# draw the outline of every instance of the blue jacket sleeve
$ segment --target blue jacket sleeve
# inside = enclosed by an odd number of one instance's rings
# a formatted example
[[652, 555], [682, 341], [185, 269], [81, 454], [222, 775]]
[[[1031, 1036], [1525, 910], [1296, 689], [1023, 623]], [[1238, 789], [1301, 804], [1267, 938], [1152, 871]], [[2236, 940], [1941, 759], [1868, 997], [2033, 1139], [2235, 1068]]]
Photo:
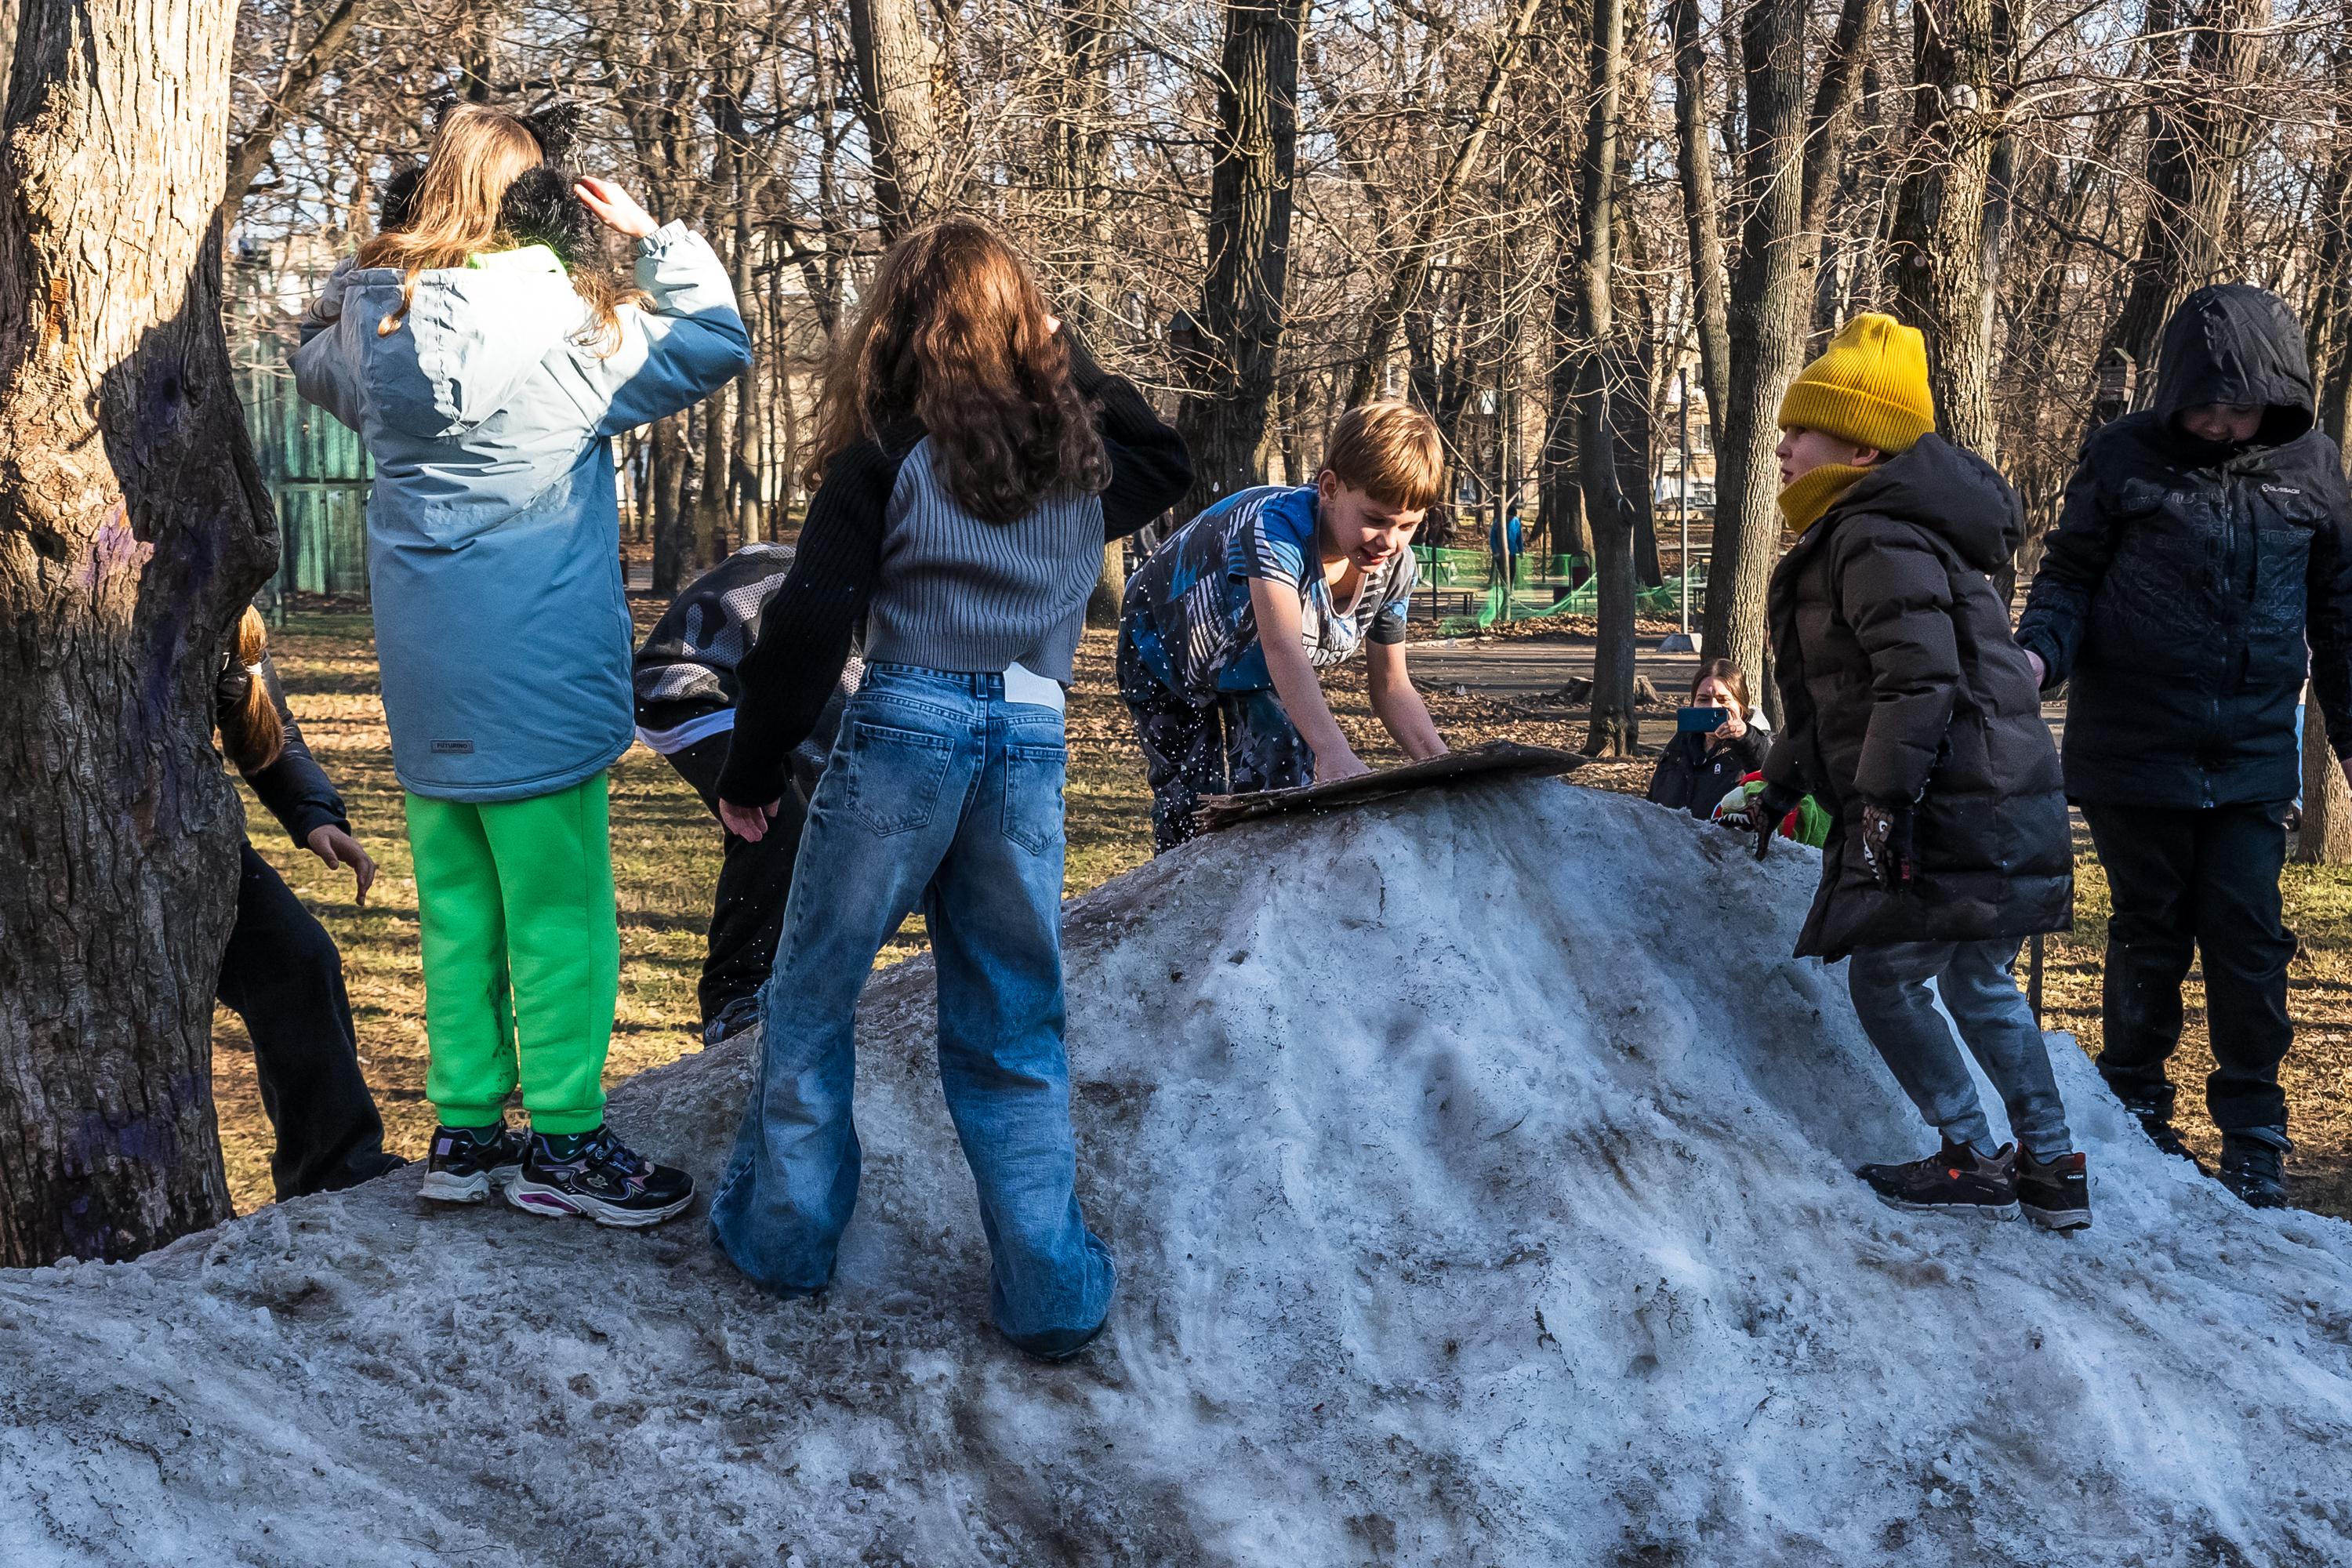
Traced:
[[650, 297], [647, 306], [621, 310], [621, 343], [614, 352], [600, 356], [592, 346], [580, 349], [579, 365], [604, 407], [595, 432], [606, 437], [656, 420], [691, 405], [747, 370], [751, 363], [750, 340], [724, 268], [708, 242], [675, 220], [641, 242], [635, 282]]

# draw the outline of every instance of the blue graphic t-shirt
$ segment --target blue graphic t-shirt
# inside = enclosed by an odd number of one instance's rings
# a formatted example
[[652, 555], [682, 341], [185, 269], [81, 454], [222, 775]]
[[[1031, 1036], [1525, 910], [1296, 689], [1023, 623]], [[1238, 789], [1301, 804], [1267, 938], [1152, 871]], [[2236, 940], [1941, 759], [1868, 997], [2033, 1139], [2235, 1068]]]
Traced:
[[1402, 642], [1418, 566], [1409, 548], [1367, 576], [1349, 604], [1336, 604], [1323, 575], [1316, 488], [1259, 487], [1236, 492], [1211, 506], [1163, 542], [1139, 571], [1129, 590], [1129, 619], [1143, 663], [1172, 689], [1192, 698], [1272, 687], [1255, 625], [1250, 584], [1255, 579], [1283, 584], [1300, 596], [1303, 649], [1317, 670], [1341, 664], [1368, 640], [1387, 645]]

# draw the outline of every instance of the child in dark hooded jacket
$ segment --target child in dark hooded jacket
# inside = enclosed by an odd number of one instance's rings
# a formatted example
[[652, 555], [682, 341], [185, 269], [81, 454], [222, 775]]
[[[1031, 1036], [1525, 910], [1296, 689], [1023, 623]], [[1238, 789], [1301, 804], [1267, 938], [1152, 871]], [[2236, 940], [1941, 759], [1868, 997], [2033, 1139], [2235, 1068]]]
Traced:
[[[1848, 982], [1859, 1020], [1943, 1146], [1924, 1160], [1864, 1166], [1858, 1173], [1887, 1202], [1905, 1208], [2030, 1216], [2060, 1229], [2090, 1223], [2084, 1161], [2074, 1148], [2043, 1038], [2011, 971], [2022, 937], [2070, 923], [2073, 859], [2057, 759], [2028, 666], [1991, 580], [2022, 535], [2019, 499], [1988, 462], [1936, 437], [1922, 335], [1881, 314], [1854, 319], [1788, 390], [1780, 411], [1783, 512], [1801, 535], [1773, 574], [1767, 612], [1786, 721], [1767, 759], [1759, 855], [1783, 809], [1810, 789], [1833, 815], [1819, 888], [1797, 952], [1850, 962]], [[1998, 1147], [1938, 999], [2005, 1102], [2020, 1149]]]
[[2182, 1031], [2181, 985], [2194, 953], [2202, 958], [2215, 1068], [2206, 1086], [2209, 1110], [2222, 1137], [2221, 1180], [2258, 1207], [2285, 1202], [2283, 1157], [2289, 1145], [2278, 1068], [2290, 1045], [2286, 973], [2296, 942], [2281, 922], [2285, 806], [2301, 789], [2295, 716], [2306, 676], [2337, 758], [2352, 752], [2352, 538], [2339, 452], [2314, 426], [2314, 392], [2302, 326], [2284, 301], [2260, 289], [2235, 284], [2196, 290], [2166, 326], [2153, 405], [2105, 425], [2087, 440], [2017, 633], [2044, 687], [2067, 686], [2063, 783], [2086, 820], [2114, 894], [2104, 973], [2102, 1074], [2162, 1149], [2186, 1154], [2171, 1119], [2175, 1095], [2166, 1067]]

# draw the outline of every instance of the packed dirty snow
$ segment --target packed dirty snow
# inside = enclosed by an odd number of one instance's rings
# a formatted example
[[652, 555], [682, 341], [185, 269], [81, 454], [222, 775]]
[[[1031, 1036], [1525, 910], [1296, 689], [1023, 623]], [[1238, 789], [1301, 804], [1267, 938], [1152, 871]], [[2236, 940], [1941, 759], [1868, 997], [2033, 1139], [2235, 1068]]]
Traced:
[[[1123, 1270], [1111, 1332], [1073, 1365], [1033, 1365], [988, 1331], [980, 1227], [933, 1075], [929, 965], [907, 964], [871, 989], [860, 1044], [865, 1195], [829, 1296], [783, 1303], [755, 1293], [710, 1251], [698, 1215], [641, 1236], [489, 1210], [420, 1214], [412, 1171], [353, 1194], [282, 1205], [135, 1265], [0, 1274], [0, 1563], [184, 1564], [2341, 1564], [2352, 1561], [2352, 1226], [2298, 1213], [2255, 1215], [2143, 1142], [2063, 1039], [2060, 1075], [2093, 1159], [2098, 1224], [2081, 1237], [1885, 1210], [1845, 1173], [1855, 1162], [1916, 1154], [1928, 1141], [1853, 1023], [1839, 972], [1787, 958], [1818, 862], [1785, 848], [1759, 867], [1734, 838], [1655, 807], [1551, 781], [1515, 781], [1239, 827], [1134, 873], [1070, 906], [1069, 965], [1084, 1202]], [[614, 1102], [623, 1130], [709, 1178], [732, 1131], [747, 1065], [721, 1049], [631, 1083]]]

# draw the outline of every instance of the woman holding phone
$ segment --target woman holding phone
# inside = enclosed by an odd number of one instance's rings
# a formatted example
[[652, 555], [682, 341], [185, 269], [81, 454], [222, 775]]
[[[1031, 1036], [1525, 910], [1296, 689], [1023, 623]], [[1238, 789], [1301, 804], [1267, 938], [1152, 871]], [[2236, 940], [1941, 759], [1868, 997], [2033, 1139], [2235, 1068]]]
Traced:
[[1680, 712], [1676, 735], [1661, 754], [1645, 798], [1672, 809], [1686, 811], [1700, 821], [1708, 821], [1719, 802], [1761, 766], [1765, 748], [1752, 714], [1745, 674], [1736, 661], [1720, 658], [1703, 662], [1694, 679], [1687, 705]]

